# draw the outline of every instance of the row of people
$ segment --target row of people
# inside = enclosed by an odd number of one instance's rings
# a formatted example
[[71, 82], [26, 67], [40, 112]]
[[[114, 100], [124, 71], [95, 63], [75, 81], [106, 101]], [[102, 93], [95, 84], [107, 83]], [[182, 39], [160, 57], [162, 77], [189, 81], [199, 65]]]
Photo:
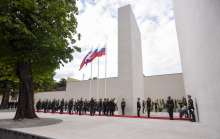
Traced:
[[[188, 103], [187, 100], [184, 96], [181, 101], [178, 102], [178, 103], [180, 107], [179, 111], [180, 115], [180, 119], [181, 118], [185, 115], [186, 117], [191, 119], [192, 122], [194, 122], [196, 121], [195, 116], [194, 109], [195, 111], [193, 101], [190, 95], [186, 96], [188, 97]], [[145, 102], [143, 99], [142, 104], [143, 105], [141, 105], [140, 98], [138, 98], [137, 103], [137, 116], [140, 117], [141, 106], [142, 106], [143, 110], [143, 114], [144, 112], [145, 107], [146, 109], [148, 118], [149, 116], [150, 118], [150, 113], [152, 109], [152, 104], [153, 104], [151, 100], [151, 98], [147, 98], [147, 99]], [[168, 97], [165, 104], [167, 111], [169, 114], [170, 120], [173, 120], [173, 116], [175, 105], [175, 103], [173, 99], [169, 96]]]
[[[84, 99], [80, 99], [76, 100], [72, 99], [68, 101], [64, 101], [64, 99], [60, 100], [53, 99], [52, 101], [48, 100], [42, 101], [40, 100], [37, 102], [36, 107], [37, 111], [42, 110], [45, 112], [49, 112], [49, 111], [53, 113], [58, 111], [63, 114], [63, 111], [68, 111], [70, 115], [74, 112], [80, 115], [85, 114], [90, 111], [90, 115], [94, 115], [96, 112], [100, 115], [114, 115], [114, 112], [118, 109], [116, 99], [114, 98], [111, 99], [107, 98], [97, 100], [92, 98], [90, 100]], [[194, 110], [193, 101], [189, 95], [188, 98], [188, 104], [185, 97], [184, 96], [182, 100], [175, 100], [173, 99], [169, 96], [166, 101], [163, 99], [152, 101], [152, 99], [148, 97], [146, 100], [142, 100], [142, 104], [139, 97], [137, 103], [137, 115], [139, 118], [141, 109], [143, 113], [147, 112], [147, 117], [150, 117], [150, 114], [153, 109], [157, 112], [159, 107], [162, 107], [159, 105], [163, 105], [164, 109], [166, 109], [169, 114], [171, 121], [173, 118], [173, 114], [175, 110], [178, 107], [180, 113], [180, 117], [181, 119], [184, 115], [188, 118], [191, 118], [193, 122], [194, 120], [195, 122], [195, 117]], [[122, 115], [125, 115], [126, 102], [124, 98], [121, 101], [121, 107]]]
[[114, 98], [110, 99], [108, 98], [96, 100], [97, 99], [91, 98], [90, 100], [84, 99], [83, 100], [82, 98], [77, 100], [71, 99], [68, 101], [64, 101], [64, 99], [61, 100], [57, 99], [57, 100], [55, 99], [51, 101], [50, 100], [40, 101], [42, 100], [37, 101], [36, 106], [37, 111], [43, 110], [45, 112], [50, 112], [54, 113], [59, 111], [61, 114], [65, 111], [68, 111], [69, 114], [71, 114], [74, 112], [80, 115], [85, 114], [89, 111], [90, 115], [95, 115], [95, 114], [97, 111], [99, 115], [110, 115], [110, 116], [114, 115], [115, 112], [117, 108], [117, 106]]

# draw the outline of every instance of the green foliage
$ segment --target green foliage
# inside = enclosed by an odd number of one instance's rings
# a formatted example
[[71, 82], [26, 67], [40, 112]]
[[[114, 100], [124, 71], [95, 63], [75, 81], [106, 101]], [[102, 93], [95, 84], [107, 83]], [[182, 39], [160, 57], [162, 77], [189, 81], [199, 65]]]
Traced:
[[[43, 75], [51, 74], [57, 68], [61, 65], [70, 61], [73, 60], [72, 53], [75, 51], [81, 51], [78, 47], [68, 43], [75, 42], [73, 36], [76, 32], [77, 22], [75, 16], [78, 12], [76, 5], [75, 7], [76, 1], [74, 0], [1, 0], [0, 3], [0, 61], [3, 63], [12, 67], [16, 67], [16, 64], [20, 61], [27, 61], [31, 63], [34, 80], [41, 79]], [[16, 68], [12, 70], [16, 71]]]

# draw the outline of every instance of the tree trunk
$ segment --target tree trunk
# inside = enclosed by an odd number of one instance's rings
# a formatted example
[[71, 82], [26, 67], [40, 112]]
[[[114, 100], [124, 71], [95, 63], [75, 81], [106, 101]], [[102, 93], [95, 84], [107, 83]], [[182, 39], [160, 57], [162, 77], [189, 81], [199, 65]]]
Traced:
[[7, 109], [8, 108], [9, 98], [9, 92], [7, 88], [6, 88], [3, 93], [1, 104], [0, 108], [3, 109]]
[[35, 112], [34, 105], [34, 99], [33, 84], [32, 77], [31, 66], [30, 62], [22, 62], [24, 61], [17, 63], [17, 75], [19, 79], [19, 94], [18, 105], [15, 117], [14, 118], [15, 120], [19, 119], [30, 118], [37, 118], [37, 116]]

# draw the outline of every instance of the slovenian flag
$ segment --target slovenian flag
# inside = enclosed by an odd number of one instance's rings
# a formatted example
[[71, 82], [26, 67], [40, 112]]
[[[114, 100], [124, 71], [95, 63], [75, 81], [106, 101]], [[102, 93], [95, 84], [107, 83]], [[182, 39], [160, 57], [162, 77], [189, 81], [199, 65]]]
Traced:
[[102, 48], [98, 51], [97, 57], [100, 57], [106, 54], [106, 49], [104, 48], [106, 47]]
[[85, 64], [87, 65], [89, 63], [93, 61], [96, 57], [100, 57], [106, 54], [106, 50], [105, 52], [106, 49], [105, 48], [101, 48], [100, 51], [97, 47], [93, 52], [92, 50], [90, 51], [89, 52], [84, 58], [81, 63], [79, 71], [80, 70], [81, 70]]
[[86, 63], [86, 66], [88, 62], [89, 64], [88, 59], [91, 54], [92, 54], [92, 50], [90, 50], [84, 58], [81, 63], [79, 71], [80, 70], [81, 70]]

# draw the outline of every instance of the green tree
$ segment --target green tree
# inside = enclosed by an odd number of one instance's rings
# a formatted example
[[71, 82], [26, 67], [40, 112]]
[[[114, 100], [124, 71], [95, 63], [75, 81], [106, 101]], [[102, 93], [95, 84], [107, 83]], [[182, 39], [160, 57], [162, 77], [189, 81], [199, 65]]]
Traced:
[[63, 79], [59, 79], [61, 80], [57, 82], [56, 83], [55, 89], [58, 91], [62, 91], [66, 89], [66, 79], [62, 78]]
[[34, 90], [35, 92], [50, 91], [55, 90], [55, 85], [56, 83], [54, 79], [53, 78], [55, 74], [53, 71], [52, 73], [50, 72], [46, 74], [45, 73], [42, 77], [42, 75], [37, 77], [34, 81]]
[[61, 65], [70, 61], [73, 59], [72, 54], [75, 50], [79, 50], [80, 49], [72, 44], [76, 41], [73, 36], [76, 32], [77, 22], [75, 17], [78, 11], [75, 0], [0, 0], [0, 61], [6, 65], [9, 65], [14, 68], [15, 73], [19, 80], [19, 98], [18, 107], [14, 119], [32, 118], [36, 118], [37, 116], [34, 109], [34, 98], [33, 81], [38, 75], [47, 73], [53, 71]]
[[15, 90], [17, 89], [17, 85], [18, 81], [16, 77], [13, 73], [13, 68], [8, 65], [3, 65], [1, 62], [0, 64], [0, 94], [2, 94], [2, 97], [1, 104], [0, 108], [5, 109], [8, 107], [9, 98], [10, 94], [13, 91], [11, 90]]

